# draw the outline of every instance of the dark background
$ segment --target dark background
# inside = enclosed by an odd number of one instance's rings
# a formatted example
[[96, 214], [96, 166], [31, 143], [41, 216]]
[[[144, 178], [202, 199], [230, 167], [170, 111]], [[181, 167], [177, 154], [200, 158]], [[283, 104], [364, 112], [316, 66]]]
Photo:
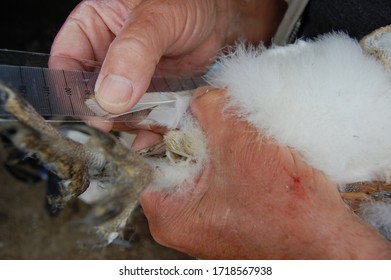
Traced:
[[[81, 227], [75, 226], [75, 222], [89, 213], [90, 208], [79, 200], [72, 201], [56, 218], [50, 217], [45, 210], [44, 201], [46, 182], [29, 183], [18, 180], [5, 170], [4, 166], [0, 165], [0, 259], [157, 259], [186, 259], [190, 257], [159, 245], [150, 236], [145, 218], [140, 214], [135, 223], [136, 236], [131, 248], [121, 246], [113, 244], [106, 247], [97, 247], [90, 244], [94, 239], [95, 234]], [[81, 0], [6, 0], [1, 2], [0, 31], [0, 49], [4, 49], [49, 53], [51, 45], [55, 36], [69, 14]], [[8, 156], [0, 140], [0, 163]]]
[[2, 2], [1, 6], [0, 27], [0, 49], [22, 50], [25, 51], [49, 53], [52, 42], [56, 34], [66, 19], [69, 14], [81, 0], [7, 0]]

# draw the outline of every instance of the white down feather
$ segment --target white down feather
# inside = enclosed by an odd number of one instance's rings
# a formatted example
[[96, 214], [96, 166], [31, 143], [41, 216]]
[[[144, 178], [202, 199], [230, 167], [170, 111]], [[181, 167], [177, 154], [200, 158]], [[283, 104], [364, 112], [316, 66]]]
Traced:
[[229, 105], [237, 107], [240, 114], [261, 131], [273, 138], [281, 145], [289, 146], [300, 152], [310, 165], [322, 171], [338, 184], [359, 181], [386, 180], [391, 166], [391, 75], [384, 70], [383, 65], [374, 58], [366, 54], [355, 40], [343, 34], [331, 34], [309, 42], [300, 41], [292, 45], [267, 49], [263, 47], [248, 49], [240, 45], [233, 53], [221, 58], [218, 69], [209, 76], [209, 83], [217, 87], [227, 87], [230, 101]]

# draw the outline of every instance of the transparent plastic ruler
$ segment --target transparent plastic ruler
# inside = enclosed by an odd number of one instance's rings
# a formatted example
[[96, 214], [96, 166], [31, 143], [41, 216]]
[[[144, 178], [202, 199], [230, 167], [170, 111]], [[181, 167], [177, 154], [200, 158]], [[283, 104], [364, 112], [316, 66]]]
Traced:
[[[41, 67], [0, 64], [0, 80], [4, 83], [13, 88], [38, 111], [37, 112], [46, 118], [55, 117], [71, 117], [76, 119], [80, 119], [84, 117], [102, 116], [112, 118], [118, 116], [109, 114], [106, 116], [96, 110], [92, 111], [88, 105], [89, 101], [94, 96], [94, 87], [98, 72], [73, 71], [63, 70]], [[144, 110], [162, 104], [177, 101], [172, 93], [192, 90], [200, 86], [205, 85], [205, 81], [200, 77], [186, 78], [182, 77], [178, 78], [172, 78], [154, 77], [146, 93], [134, 108], [126, 114]], [[9, 114], [0, 108], [0, 117], [2, 121], [6, 121]]]

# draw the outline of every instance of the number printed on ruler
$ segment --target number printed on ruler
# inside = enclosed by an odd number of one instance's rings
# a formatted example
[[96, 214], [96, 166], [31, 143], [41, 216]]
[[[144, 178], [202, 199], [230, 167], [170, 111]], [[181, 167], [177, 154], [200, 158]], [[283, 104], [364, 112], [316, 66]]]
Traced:
[[[17, 90], [25, 100], [26, 100], [36, 109], [38, 113], [45, 117], [58, 116], [80, 117], [87, 116], [97, 116], [86, 106], [85, 101], [93, 95], [94, 91], [94, 87], [98, 74], [98, 72], [73, 71], [36, 67], [8, 65], [0, 64], [0, 80]], [[205, 81], [200, 77], [186, 78], [182, 77], [176, 78], [169, 78], [157, 77], [152, 79], [151, 85], [146, 92], [175, 92], [194, 89], [205, 84]], [[0, 116], [9, 116], [9, 114], [0, 110]]]

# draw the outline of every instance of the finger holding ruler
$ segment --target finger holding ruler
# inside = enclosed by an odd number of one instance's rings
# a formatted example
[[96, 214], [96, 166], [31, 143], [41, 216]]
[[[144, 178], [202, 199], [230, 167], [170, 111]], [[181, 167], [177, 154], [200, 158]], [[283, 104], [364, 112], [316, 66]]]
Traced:
[[[34, 107], [39, 114], [52, 121], [60, 120], [62, 119], [57, 117], [68, 117], [77, 120], [81, 120], [86, 117], [101, 117], [96, 120], [106, 120], [115, 121], [121, 116], [145, 110], [151, 110], [151, 114], [156, 117], [177, 115], [184, 111], [192, 91], [196, 88], [206, 84], [202, 77], [153, 77], [149, 87], [146, 92], [137, 104], [129, 111], [122, 114], [110, 114], [101, 108], [94, 98], [94, 86], [99, 72], [78, 71], [66, 70], [34, 66], [2, 64], [0, 60], [0, 80], [13, 88], [27, 101]], [[8, 113], [0, 109], [0, 117], [2, 121], [8, 121], [12, 119]], [[176, 120], [167, 120], [167, 126], [175, 126]], [[122, 122], [125, 118], [120, 118]]]

